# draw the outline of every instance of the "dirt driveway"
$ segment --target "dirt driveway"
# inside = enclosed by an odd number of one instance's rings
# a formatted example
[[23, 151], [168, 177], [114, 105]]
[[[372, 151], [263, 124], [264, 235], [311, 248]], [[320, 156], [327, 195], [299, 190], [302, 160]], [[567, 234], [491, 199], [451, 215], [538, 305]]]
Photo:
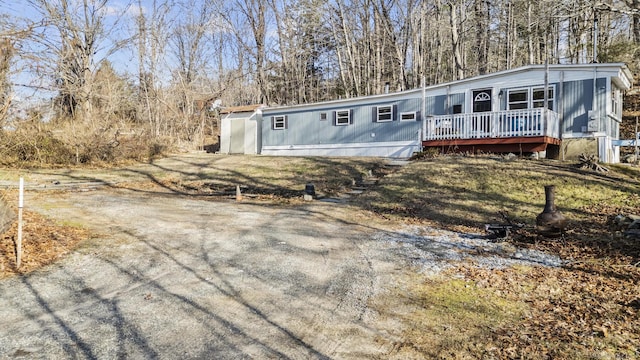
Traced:
[[388, 253], [371, 239], [372, 228], [351, 223], [339, 205], [319, 202], [291, 209], [256, 203], [213, 202], [180, 195], [100, 187], [96, 190], [39, 193], [26, 200], [32, 207], [56, 219], [85, 225], [100, 234], [58, 264], [27, 276], [0, 281], [0, 358], [167, 358], [384, 358], [391, 350], [401, 327], [378, 316], [369, 306], [370, 300], [393, 283], [394, 272], [402, 272], [401, 259]]

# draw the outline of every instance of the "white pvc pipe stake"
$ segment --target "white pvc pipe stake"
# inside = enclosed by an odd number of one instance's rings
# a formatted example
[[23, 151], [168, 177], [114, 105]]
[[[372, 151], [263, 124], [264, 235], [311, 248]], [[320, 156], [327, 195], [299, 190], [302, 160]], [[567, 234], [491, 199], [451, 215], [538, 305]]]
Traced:
[[18, 229], [16, 249], [16, 268], [19, 269], [21, 264], [22, 248], [22, 230], [23, 222], [22, 215], [23, 217], [24, 195], [24, 179], [20, 176], [19, 185], [19, 193], [18, 216]]

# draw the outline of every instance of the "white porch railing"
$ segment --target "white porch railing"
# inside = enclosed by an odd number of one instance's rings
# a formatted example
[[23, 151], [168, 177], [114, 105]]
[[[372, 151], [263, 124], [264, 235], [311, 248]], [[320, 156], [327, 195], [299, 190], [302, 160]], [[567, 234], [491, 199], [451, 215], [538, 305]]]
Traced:
[[559, 118], [557, 113], [544, 108], [537, 108], [533, 109], [513, 110], [506, 111], [471, 113], [437, 116], [427, 116], [423, 124], [423, 140], [470, 139], [493, 138], [523, 137], [544, 136], [559, 138]]

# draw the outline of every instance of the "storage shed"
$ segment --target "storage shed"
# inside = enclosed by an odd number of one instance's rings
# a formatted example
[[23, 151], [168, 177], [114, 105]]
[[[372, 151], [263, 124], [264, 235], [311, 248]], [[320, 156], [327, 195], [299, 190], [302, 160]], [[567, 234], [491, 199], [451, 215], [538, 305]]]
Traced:
[[225, 108], [222, 112], [220, 136], [220, 152], [224, 154], [256, 154], [260, 153], [261, 145], [260, 133], [261, 123], [260, 109], [263, 105], [248, 105], [242, 106]]

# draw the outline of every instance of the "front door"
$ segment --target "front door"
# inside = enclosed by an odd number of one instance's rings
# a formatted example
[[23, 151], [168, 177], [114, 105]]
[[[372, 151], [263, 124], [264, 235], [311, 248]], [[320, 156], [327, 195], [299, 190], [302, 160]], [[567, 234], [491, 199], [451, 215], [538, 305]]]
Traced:
[[491, 89], [486, 89], [482, 90], [473, 90], [473, 112], [488, 112], [492, 110], [492, 106]]
[[483, 114], [475, 114], [472, 119], [471, 128], [475, 137], [485, 137], [489, 136], [492, 105], [491, 89], [481, 89], [472, 91], [473, 101], [472, 107], [474, 113], [485, 113]]

